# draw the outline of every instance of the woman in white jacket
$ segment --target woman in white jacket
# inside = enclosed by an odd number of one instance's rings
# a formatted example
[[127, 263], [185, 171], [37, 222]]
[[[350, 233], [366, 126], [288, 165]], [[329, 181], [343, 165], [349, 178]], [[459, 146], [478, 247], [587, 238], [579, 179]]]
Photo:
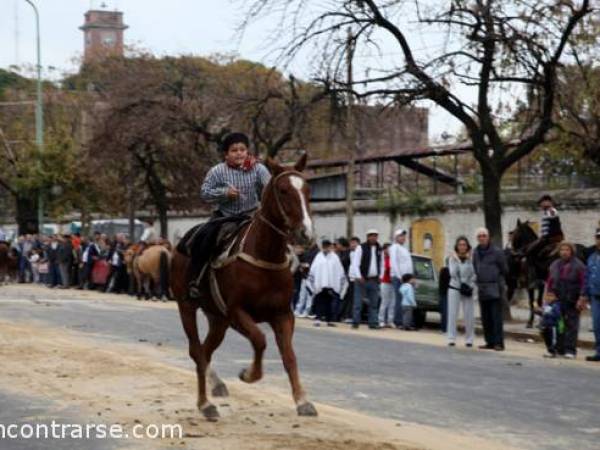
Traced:
[[457, 322], [460, 305], [462, 304], [465, 326], [465, 338], [467, 347], [472, 347], [474, 339], [475, 321], [474, 315], [475, 307], [475, 295], [476, 277], [471, 257], [471, 245], [466, 237], [462, 236], [456, 239], [455, 251], [448, 259], [448, 265], [450, 276], [450, 280], [448, 294], [448, 308], [447, 337], [449, 346], [455, 346], [457, 331]]

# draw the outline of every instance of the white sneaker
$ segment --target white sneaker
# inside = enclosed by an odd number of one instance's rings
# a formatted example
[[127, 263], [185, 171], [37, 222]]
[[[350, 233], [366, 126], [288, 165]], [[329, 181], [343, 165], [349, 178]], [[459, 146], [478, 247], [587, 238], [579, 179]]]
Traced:
[[571, 353], [566, 353], [564, 356], [565, 359], [569, 359], [571, 360], [576, 359], [576, 355], [575, 355]]
[[310, 319], [315, 319], [316, 317], [316, 315], [307, 315], [303, 317], [308, 317]]

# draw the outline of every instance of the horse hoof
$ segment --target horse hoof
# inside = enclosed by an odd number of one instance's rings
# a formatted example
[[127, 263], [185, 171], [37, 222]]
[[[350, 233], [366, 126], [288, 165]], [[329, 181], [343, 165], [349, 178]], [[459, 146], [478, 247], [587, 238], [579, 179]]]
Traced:
[[216, 422], [220, 417], [218, 410], [215, 405], [211, 404], [208, 404], [202, 408], [200, 408], [200, 411], [203, 415], [207, 421]]
[[249, 383], [250, 383], [249, 379], [247, 375], [248, 370], [246, 369], [242, 369], [239, 374], [239, 379], [244, 382]]
[[316, 409], [313, 404], [309, 402], [304, 403], [297, 406], [297, 412], [299, 416], [314, 417], [318, 416], [317, 410]]
[[239, 374], [239, 376], [240, 380], [244, 382], [249, 384], [254, 383], [258, 381], [262, 378], [262, 373], [257, 376], [253, 377], [250, 374], [250, 370], [246, 368], [247, 369], [242, 369]]
[[212, 392], [212, 396], [215, 397], [228, 397], [229, 395], [228, 389], [224, 383], [220, 383], [213, 387]]

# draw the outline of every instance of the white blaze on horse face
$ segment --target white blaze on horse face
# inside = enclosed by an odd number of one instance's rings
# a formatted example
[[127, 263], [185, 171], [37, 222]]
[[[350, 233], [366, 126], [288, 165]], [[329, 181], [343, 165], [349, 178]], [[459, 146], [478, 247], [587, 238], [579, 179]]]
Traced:
[[290, 183], [298, 192], [300, 199], [303, 216], [303, 223], [305, 230], [307, 236], [313, 236], [313, 227], [312, 220], [308, 212], [307, 204], [306, 203], [306, 199], [302, 191], [305, 181], [301, 177], [297, 176], [290, 176]]

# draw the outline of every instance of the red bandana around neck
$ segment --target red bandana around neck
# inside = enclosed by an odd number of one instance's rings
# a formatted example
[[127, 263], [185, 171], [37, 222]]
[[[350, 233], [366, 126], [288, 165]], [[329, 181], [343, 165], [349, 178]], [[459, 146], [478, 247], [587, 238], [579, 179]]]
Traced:
[[252, 169], [256, 164], [257, 160], [254, 156], [250, 155], [244, 160], [244, 162], [240, 165], [235, 165], [228, 162], [227, 163], [228, 166], [234, 169], [244, 171], [248, 171]]

